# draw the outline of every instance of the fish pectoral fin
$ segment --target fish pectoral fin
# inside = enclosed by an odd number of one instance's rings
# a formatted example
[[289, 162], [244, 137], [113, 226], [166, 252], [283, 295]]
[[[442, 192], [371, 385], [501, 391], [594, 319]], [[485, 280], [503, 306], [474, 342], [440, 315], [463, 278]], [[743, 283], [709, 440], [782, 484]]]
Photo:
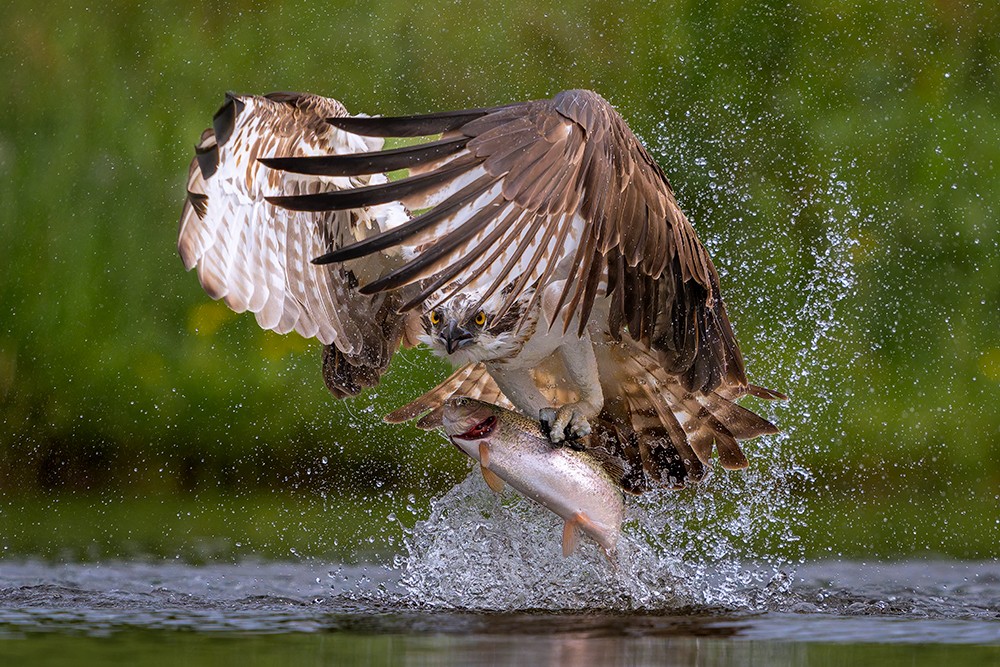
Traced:
[[481, 465], [480, 468], [484, 479], [489, 488], [496, 493], [501, 493], [505, 486], [505, 482], [495, 473]]
[[481, 466], [484, 470], [489, 468], [490, 451], [487, 442], [480, 442], [479, 447], [479, 453]]
[[580, 513], [576, 513], [572, 518], [566, 520], [564, 526], [562, 540], [562, 548], [563, 556], [567, 557], [575, 551], [579, 540], [579, 517], [584, 516]]

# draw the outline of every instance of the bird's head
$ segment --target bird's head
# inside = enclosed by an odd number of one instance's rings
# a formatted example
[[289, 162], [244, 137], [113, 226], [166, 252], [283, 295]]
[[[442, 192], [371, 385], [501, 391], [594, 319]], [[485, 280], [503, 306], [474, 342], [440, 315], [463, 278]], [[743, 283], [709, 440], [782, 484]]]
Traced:
[[[527, 322], [522, 322], [522, 308], [518, 302], [499, 318], [489, 303], [479, 306], [477, 298], [471, 298], [464, 295], [456, 295], [423, 314], [424, 335], [419, 338], [438, 355], [457, 365], [503, 358], [518, 350], [530, 332], [525, 332]], [[535, 321], [531, 318], [532, 328]]]

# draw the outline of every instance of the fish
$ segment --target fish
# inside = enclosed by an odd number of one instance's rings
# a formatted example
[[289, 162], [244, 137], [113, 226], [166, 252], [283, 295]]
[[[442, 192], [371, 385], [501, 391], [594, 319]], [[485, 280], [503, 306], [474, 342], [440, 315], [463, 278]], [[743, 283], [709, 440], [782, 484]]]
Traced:
[[471, 398], [453, 397], [444, 402], [443, 428], [452, 443], [479, 463], [485, 482], [497, 494], [508, 484], [523, 495], [549, 509], [563, 519], [562, 554], [567, 557], [575, 551], [581, 532], [596, 541], [613, 564], [615, 550], [620, 536], [625, 507], [622, 489], [602, 461], [592, 455], [568, 446], [555, 446], [542, 431], [539, 423], [517, 412]]

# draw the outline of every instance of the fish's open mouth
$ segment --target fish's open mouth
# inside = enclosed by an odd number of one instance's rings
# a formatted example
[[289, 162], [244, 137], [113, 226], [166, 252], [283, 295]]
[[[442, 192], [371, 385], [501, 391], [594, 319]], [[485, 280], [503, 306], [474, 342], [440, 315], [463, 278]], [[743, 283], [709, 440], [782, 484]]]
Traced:
[[491, 415], [475, 425], [464, 433], [453, 436], [464, 440], [474, 440], [483, 438], [489, 436], [497, 425], [497, 416]]

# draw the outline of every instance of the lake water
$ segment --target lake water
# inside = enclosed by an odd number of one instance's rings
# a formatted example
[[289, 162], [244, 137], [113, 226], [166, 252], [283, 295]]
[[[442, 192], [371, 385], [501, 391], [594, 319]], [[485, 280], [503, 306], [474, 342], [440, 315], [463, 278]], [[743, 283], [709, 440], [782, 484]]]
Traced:
[[319, 563], [255, 563], [196, 565], [166, 562], [142, 563], [55, 564], [0, 561], [0, 664], [7, 665], [280, 665], [404, 664], [425, 665], [517, 665], [646, 664], [738, 665], [756, 664], [881, 665], [1000, 665], [1000, 563], [917, 561], [897, 563], [826, 562], [804, 565], [759, 609], [691, 604], [625, 612], [591, 606], [567, 611], [526, 609], [502, 612], [448, 608], [417, 600], [400, 582], [400, 573], [391, 566], [335, 566]]
[[894, 563], [838, 561], [800, 563], [799, 543], [778, 511], [798, 506], [781, 503], [763, 471], [718, 478], [710, 493], [680, 492], [632, 500], [613, 564], [587, 539], [569, 559], [560, 555], [561, 522], [555, 514], [514, 494], [494, 495], [477, 472], [433, 502], [428, 516], [410, 529], [398, 551], [366, 564], [339, 564], [319, 559], [193, 563], [158, 558], [67, 564], [11, 557], [0, 560], [0, 665], [161, 665], [222, 666], [394, 664], [419, 665], [754, 665], [758, 664], [881, 665], [1000, 664], [1000, 561], [978, 562], [915, 560]]

